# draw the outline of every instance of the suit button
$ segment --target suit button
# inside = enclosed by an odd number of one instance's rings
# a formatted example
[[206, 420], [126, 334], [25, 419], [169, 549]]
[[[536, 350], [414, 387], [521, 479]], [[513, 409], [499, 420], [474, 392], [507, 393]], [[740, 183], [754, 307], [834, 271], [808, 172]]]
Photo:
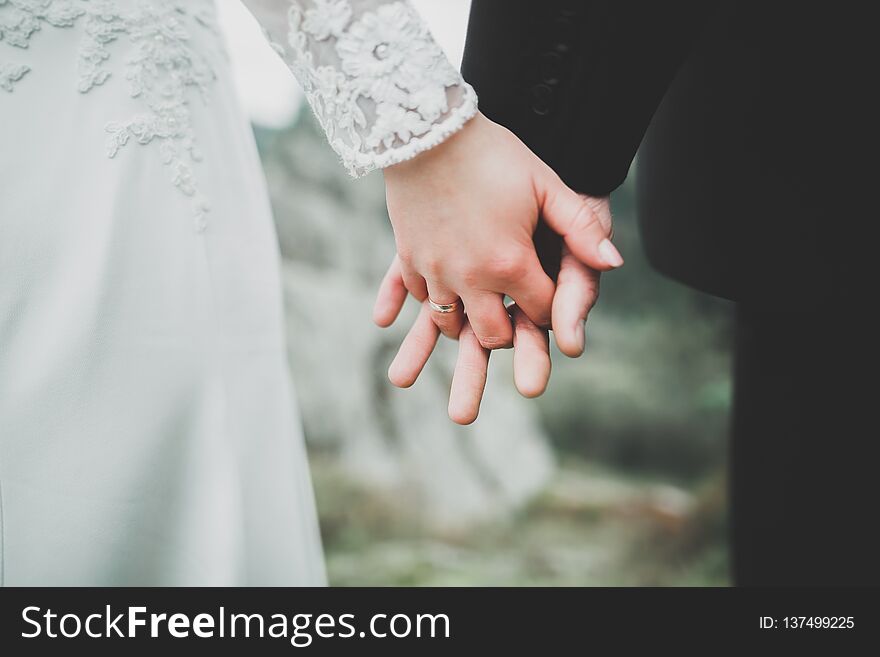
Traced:
[[563, 63], [561, 54], [553, 52], [549, 52], [541, 55], [539, 68], [540, 74], [540, 78], [546, 85], [557, 85], [562, 77]]
[[559, 17], [554, 23], [553, 28], [556, 44], [556, 50], [562, 52], [568, 52], [572, 50], [572, 44], [578, 43], [578, 29], [576, 23], [570, 19], [565, 17]]
[[545, 116], [550, 114], [553, 109], [553, 99], [554, 93], [552, 89], [545, 84], [539, 84], [532, 87], [530, 91], [531, 101], [531, 106], [534, 113], [539, 116]]

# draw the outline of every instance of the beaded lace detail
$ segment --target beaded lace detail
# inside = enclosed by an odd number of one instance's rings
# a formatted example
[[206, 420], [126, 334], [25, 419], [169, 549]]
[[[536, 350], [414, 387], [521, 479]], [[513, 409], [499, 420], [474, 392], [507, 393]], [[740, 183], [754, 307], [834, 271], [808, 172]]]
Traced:
[[[332, 145], [353, 177], [409, 159], [441, 142], [476, 114], [477, 104], [475, 92], [461, 77], [432, 38], [425, 24], [408, 2], [377, 0], [244, 0], [259, 18], [280, 4], [288, 4], [286, 27], [275, 24], [276, 29], [286, 29], [286, 38], [279, 45], [276, 34], [269, 35], [303, 87], [309, 102]], [[263, 25], [269, 26], [274, 22], [268, 16]]]
[[[193, 96], [205, 99], [215, 74], [207, 60], [191, 45], [190, 26], [213, 30], [212, 4], [163, 0], [0, 0], [0, 41], [19, 49], [28, 49], [38, 33], [46, 27], [67, 28], [82, 24], [82, 33], [77, 62], [79, 93], [89, 93], [112, 78], [107, 63], [116, 47], [125, 51], [125, 81], [128, 94], [142, 103], [143, 112], [107, 124], [107, 154], [112, 159], [131, 141], [144, 145], [158, 142], [160, 155], [175, 186], [192, 201], [197, 228], [204, 229], [209, 205], [199, 192], [192, 165], [201, 159], [195, 139], [190, 104]], [[36, 75], [26, 63], [5, 60], [4, 52], [0, 57], [0, 89], [13, 93], [17, 85], [25, 84], [27, 75]]]
[[[281, 45], [274, 44], [302, 85], [310, 104], [334, 148], [351, 174], [356, 176], [412, 158], [460, 129], [477, 111], [476, 94], [451, 65], [410, 3], [399, 0], [245, 0], [271, 37], [282, 34]], [[34, 74], [24, 58], [15, 56], [15, 50], [26, 50], [44, 28], [83, 27], [78, 57], [78, 91], [87, 94], [112, 78], [107, 62], [117, 49], [125, 53], [125, 80], [128, 94], [142, 103], [143, 112], [107, 123], [107, 155], [113, 158], [132, 141], [144, 145], [156, 142], [174, 185], [192, 200], [198, 228], [204, 228], [209, 205], [198, 189], [193, 164], [201, 159], [194, 133], [190, 103], [195, 99], [205, 100], [216, 75], [206, 58], [191, 44], [192, 28], [214, 30], [210, 2], [197, 0], [0, 0], [0, 41], [13, 48], [0, 53], [0, 93], [12, 92]]]

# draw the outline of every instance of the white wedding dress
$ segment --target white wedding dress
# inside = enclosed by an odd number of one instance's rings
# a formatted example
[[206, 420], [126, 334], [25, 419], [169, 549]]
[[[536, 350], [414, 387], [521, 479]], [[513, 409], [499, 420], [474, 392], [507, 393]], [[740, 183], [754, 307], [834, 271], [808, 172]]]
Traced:
[[[223, 45], [214, 25], [214, 0], [0, 0], [0, 581], [7, 585], [320, 585], [326, 580], [305, 452], [286, 364], [277, 244], [265, 184], [250, 128], [237, 104]], [[304, 87], [333, 147], [354, 175], [409, 158], [457, 129], [477, 111], [473, 92], [450, 65], [408, 3], [383, 0], [251, 0], [248, 4]]]

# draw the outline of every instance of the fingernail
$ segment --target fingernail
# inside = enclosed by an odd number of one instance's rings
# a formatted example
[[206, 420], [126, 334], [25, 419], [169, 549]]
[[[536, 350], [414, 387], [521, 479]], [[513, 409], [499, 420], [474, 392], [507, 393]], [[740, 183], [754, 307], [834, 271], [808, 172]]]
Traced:
[[575, 333], [576, 339], [581, 351], [583, 351], [585, 347], [585, 323], [582, 321], [578, 321], [575, 328]]
[[616, 268], [621, 266], [624, 264], [624, 260], [617, 249], [608, 238], [601, 240], [598, 246], [598, 252], [602, 259], [610, 266]]

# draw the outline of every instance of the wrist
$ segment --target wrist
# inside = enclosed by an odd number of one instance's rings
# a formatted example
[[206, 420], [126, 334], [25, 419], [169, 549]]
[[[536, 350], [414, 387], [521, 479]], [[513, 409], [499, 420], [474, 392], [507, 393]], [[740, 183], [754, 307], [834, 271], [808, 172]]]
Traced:
[[473, 134], [477, 132], [482, 124], [487, 123], [488, 119], [478, 111], [474, 116], [466, 121], [461, 128], [433, 147], [425, 150], [411, 158], [389, 166], [383, 169], [383, 174], [387, 182], [392, 183], [396, 180], [409, 179], [428, 170], [433, 170], [439, 166], [454, 166], [462, 161], [465, 153], [473, 139]]

